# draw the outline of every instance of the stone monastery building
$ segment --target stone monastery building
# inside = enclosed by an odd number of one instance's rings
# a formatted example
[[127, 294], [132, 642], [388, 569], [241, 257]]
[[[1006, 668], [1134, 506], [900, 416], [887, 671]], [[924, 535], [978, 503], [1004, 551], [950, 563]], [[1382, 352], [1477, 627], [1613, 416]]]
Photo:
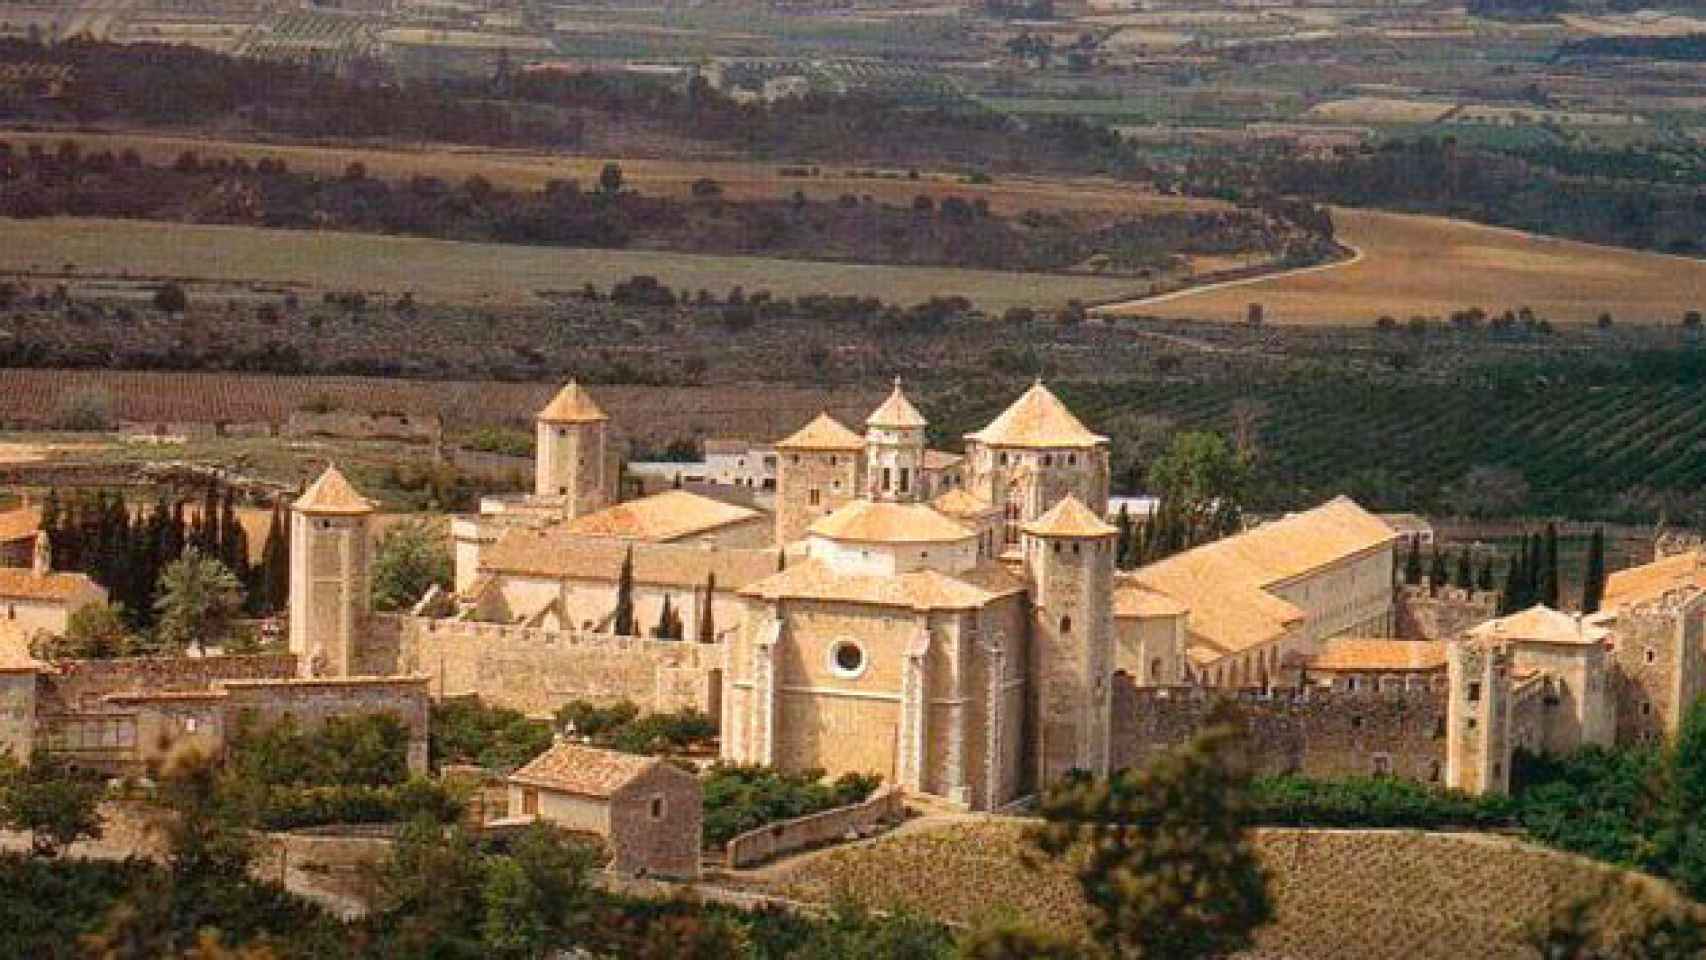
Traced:
[[[1039, 381], [955, 454], [926, 449], [926, 421], [898, 384], [857, 433], [824, 414], [777, 443], [774, 513], [677, 490], [620, 503], [608, 419], [584, 389], [569, 383], [538, 416], [534, 493], [486, 499], [478, 515], [454, 520], [455, 589], [430, 593], [408, 616], [375, 616], [367, 608], [371, 505], [332, 467], [295, 502], [292, 515], [291, 652], [309, 677], [425, 675], [435, 696], [471, 694], [540, 714], [573, 699], [631, 699], [652, 710], [690, 706], [718, 715], [725, 760], [878, 774], [891, 783], [974, 809], [999, 809], [1074, 768], [1106, 773], [1190, 735], [1217, 687], [1247, 702], [1258, 754], [1269, 767], [1323, 773], [1386, 773], [1477, 790], [1505, 790], [1514, 748], [1556, 749], [1669, 732], [1701, 685], [1703, 595], [1697, 561], [1666, 560], [1613, 577], [1605, 612], [1587, 621], [1541, 608], [1493, 621], [1489, 596], [1393, 587], [1396, 530], [1344, 497], [1127, 573], [1115, 570], [1116, 528], [1108, 523], [1108, 440], [1087, 428]], [[630, 597], [634, 636], [615, 633], [620, 594]]]

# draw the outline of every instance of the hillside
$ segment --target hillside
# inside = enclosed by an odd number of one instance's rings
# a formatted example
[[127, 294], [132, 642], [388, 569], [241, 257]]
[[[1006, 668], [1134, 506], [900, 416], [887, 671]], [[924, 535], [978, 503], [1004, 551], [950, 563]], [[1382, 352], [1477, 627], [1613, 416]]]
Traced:
[[[1544, 920], [1556, 902], [1592, 890], [1596, 876], [1644, 886], [1668, 903], [1676, 896], [1654, 880], [1582, 863], [1580, 859], [1496, 837], [1390, 832], [1337, 832], [1269, 829], [1258, 832], [1257, 846], [1271, 877], [1277, 919], [1257, 937], [1257, 953], [1263, 957], [1422, 960], [1532, 956], [1522, 942], [1525, 925]], [[840, 849], [778, 870], [778, 885], [789, 895], [808, 900], [827, 900], [837, 890], [848, 890], [859, 900], [877, 906], [904, 904], [948, 921], [974, 924], [994, 911], [1011, 910], [1064, 932], [1082, 933], [1084, 920], [1078, 888], [1065, 865], [1045, 862], [1034, 872], [1021, 865], [1023, 820], [991, 819], [899, 834], [872, 843]], [[1631, 889], [1624, 885], [1595, 923], [1618, 929], [1626, 925]]]

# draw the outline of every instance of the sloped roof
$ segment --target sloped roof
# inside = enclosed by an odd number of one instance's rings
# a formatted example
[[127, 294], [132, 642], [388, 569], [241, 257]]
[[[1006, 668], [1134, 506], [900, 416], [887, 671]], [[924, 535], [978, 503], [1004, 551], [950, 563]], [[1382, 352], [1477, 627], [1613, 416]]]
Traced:
[[1606, 629], [1541, 604], [1537, 604], [1527, 609], [1501, 618], [1486, 621], [1469, 631], [1472, 637], [1488, 640], [1517, 640], [1552, 643], [1586, 644], [1603, 642], [1611, 633]]
[[960, 541], [973, 537], [974, 533], [926, 504], [855, 500], [816, 521], [809, 529], [809, 533], [835, 540], [875, 543], [919, 543]]
[[0, 542], [9, 542], [28, 538], [33, 539], [40, 528], [41, 512], [39, 507], [31, 506], [15, 508], [0, 514]]
[[1624, 569], [1610, 574], [1607, 580], [1601, 608], [1608, 609], [1652, 599], [1672, 589], [1689, 586], [1706, 588], [1706, 554], [1698, 548], [1662, 558], [1650, 563]]
[[895, 575], [838, 573], [820, 560], [805, 560], [739, 591], [744, 595], [769, 599], [806, 599], [924, 610], [939, 609], [978, 609], [996, 599], [1023, 591], [1026, 584], [997, 563], [988, 563], [954, 576], [930, 569]]
[[604, 536], [659, 542], [674, 540], [760, 517], [759, 511], [706, 497], [686, 490], [670, 490], [636, 500], [620, 503], [569, 521], [561, 527], [565, 532], [585, 536]]
[[1175, 555], [1134, 571], [1132, 577], [1148, 588], [1162, 592], [1188, 607], [1191, 641], [1221, 655], [1245, 650], [1278, 638], [1293, 624], [1306, 618], [1304, 612], [1268, 589], [1340, 561], [1394, 543], [1398, 534], [1347, 497], [1339, 497], [1319, 506]]
[[631, 543], [615, 539], [596, 539], [568, 534], [559, 529], [544, 531], [512, 527], [481, 553], [481, 571], [519, 576], [617, 581], [624, 559], [632, 549], [635, 583], [700, 588], [714, 572], [719, 589], [735, 589], [774, 573], [777, 567], [776, 550], [713, 548], [683, 543]]
[[922, 456], [922, 467], [927, 470], [941, 470], [956, 466], [964, 462], [965, 458], [963, 454], [931, 449], [926, 449]]
[[1034, 448], [1091, 447], [1107, 442], [1107, 437], [1090, 432], [1075, 415], [1039, 380], [983, 429], [967, 435], [968, 439], [991, 446]]
[[510, 782], [597, 798], [607, 798], [655, 767], [665, 763], [658, 758], [635, 755], [577, 744], [564, 742], [556, 744], [509, 776]]
[[863, 449], [864, 443], [862, 438], [824, 411], [802, 428], [776, 444], [777, 449], [814, 450], [836, 451], [841, 450], [855, 451]]
[[98, 588], [90, 578], [83, 573], [54, 572], [39, 576], [30, 568], [0, 567], [0, 597], [12, 599], [63, 601], [90, 590]]
[[334, 464], [329, 466], [304, 492], [292, 505], [292, 509], [303, 513], [329, 515], [356, 515], [374, 512], [374, 504], [359, 494]]
[[1189, 611], [1187, 607], [1167, 595], [1151, 589], [1128, 577], [1118, 577], [1113, 592], [1113, 611], [1116, 619], [1132, 619], [1186, 615]]
[[1328, 641], [1324, 650], [1307, 661], [1308, 669], [1326, 671], [1425, 671], [1440, 670], [1446, 667], [1446, 642], [1343, 637]]
[[939, 496], [932, 501], [931, 506], [940, 513], [952, 517], [977, 517], [996, 512], [997, 508], [987, 501], [973, 494], [963, 487], [956, 487]]
[[608, 419], [607, 415], [600, 409], [587, 392], [580, 388], [577, 382], [570, 380], [537, 415], [536, 420], [555, 423], [579, 423], [603, 421]]
[[866, 426], [888, 429], [921, 429], [927, 426], [927, 422], [905, 395], [902, 390], [900, 381], [897, 376], [890, 396], [867, 418]]
[[1083, 538], [1110, 536], [1118, 533], [1118, 528], [1105, 522], [1086, 506], [1074, 495], [1069, 493], [1053, 507], [1035, 520], [1023, 525], [1024, 532], [1038, 536]]

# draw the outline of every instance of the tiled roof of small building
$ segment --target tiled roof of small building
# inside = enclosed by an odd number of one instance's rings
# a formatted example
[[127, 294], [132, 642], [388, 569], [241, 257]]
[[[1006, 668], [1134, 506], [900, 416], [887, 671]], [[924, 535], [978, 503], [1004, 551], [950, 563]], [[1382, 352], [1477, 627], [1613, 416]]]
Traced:
[[825, 412], [820, 414], [804, 427], [775, 445], [779, 449], [839, 451], [837, 450], [857, 451], [863, 448], [864, 440]]
[[1428, 671], [1444, 669], [1446, 665], [1446, 643], [1442, 641], [1401, 640], [1345, 637], [1328, 641], [1324, 650], [1306, 661], [1308, 669], [1326, 671]]
[[1074, 495], [1069, 493], [1053, 507], [1035, 520], [1022, 526], [1025, 532], [1036, 536], [1082, 538], [1113, 536], [1118, 533], [1118, 528], [1106, 522], [1087, 507]]
[[931, 506], [940, 513], [952, 517], [977, 517], [996, 512], [996, 508], [989, 502], [973, 494], [963, 487], [955, 487], [933, 500]]
[[495, 543], [481, 552], [480, 570], [502, 575], [617, 581], [624, 559], [632, 549], [635, 583], [685, 587], [700, 587], [713, 572], [720, 589], [735, 589], [774, 573], [778, 567], [775, 550], [706, 547], [693, 544], [629, 543], [614, 539], [593, 539], [561, 532], [513, 528], [504, 532]]
[[867, 419], [866, 426], [888, 429], [920, 429], [927, 426], [927, 421], [903, 393], [899, 379], [896, 378], [891, 394]]
[[1575, 616], [1552, 609], [1542, 604], [1537, 604], [1523, 611], [1484, 622], [1471, 630], [1470, 635], [1477, 638], [1492, 640], [1523, 640], [1540, 642], [1581, 644], [1602, 642], [1610, 635], [1609, 631]]
[[33, 539], [40, 528], [41, 510], [37, 507], [21, 507], [0, 513], [0, 542], [9, 542], [29, 538]]
[[622, 788], [664, 761], [654, 757], [641, 756], [566, 742], [556, 744], [509, 776], [510, 782], [597, 798], [608, 798]]
[[835, 540], [875, 543], [925, 543], [961, 541], [973, 537], [974, 532], [950, 519], [926, 504], [855, 500], [816, 521], [809, 529], [811, 534]]
[[762, 516], [758, 511], [706, 497], [684, 490], [670, 490], [632, 501], [623, 502], [569, 521], [561, 527], [565, 532], [585, 536], [605, 536], [661, 542], [683, 538]]
[[0, 598], [13, 599], [63, 601], [94, 588], [94, 582], [83, 573], [54, 572], [39, 576], [31, 568], [0, 567]]
[[304, 513], [327, 515], [356, 515], [374, 512], [373, 503], [358, 493], [335, 465], [329, 465], [326, 469], [304, 492], [292, 505], [293, 510]]
[[954, 576], [930, 569], [897, 575], [851, 574], [835, 571], [819, 560], [807, 560], [741, 590], [742, 595], [772, 599], [806, 599], [925, 610], [938, 609], [978, 609], [999, 598], [1023, 591], [1026, 585], [999, 564], [989, 563]]
[[1607, 609], [1652, 599], [1669, 590], [1689, 586], [1706, 588], [1706, 553], [1698, 548], [1659, 559], [1653, 562], [1614, 572], [1608, 576], [1601, 607]]
[[1091, 447], [1107, 442], [1107, 438], [1089, 431], [1077, 417], [1039, 380], [1018, 399], [982, 430], [967, 435], [968, 439], [991, 446], [1031, 448], [1074, 448]]
[[536, 420], [555, 423], [581, 423], [603, 421], [609, 418], [580, 386], [571, 379], [537, 415]]

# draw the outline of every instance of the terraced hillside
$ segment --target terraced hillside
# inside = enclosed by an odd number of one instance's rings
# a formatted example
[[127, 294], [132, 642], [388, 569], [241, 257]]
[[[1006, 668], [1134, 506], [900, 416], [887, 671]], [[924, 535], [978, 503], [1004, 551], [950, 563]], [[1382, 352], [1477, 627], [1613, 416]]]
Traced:
[[[1534, 956], [1522, 941], [1528, 924], [1545, 920], [1553, 906], [1593, 889], [1602, 878], [1621, 881], [1608, 907], [1593, 918], [1598, 926], [1620, 930], [1628, 924], [1633, 889], [1645, 886], [1659, 902], [1675, 903], [1675, 895], [1659, 883], [1502, 838], [1401, 832], [1341, 832], [1262, 830], [1257, 841], [1276, 904], [1276, 920], [1258, 935], [1257, 952], [1262, 957], [1419, 960]], [[1035, 871], [1023, 865], [1022, 821], [994, 819], [898, 835], [805, 860], [778, 882], [789, 895], [809, 900], [826, 899], [840, 889], [873, 906], [907, 905], [947, 921], [974, 924], [1000, 911], [1014, 911], [1068, 934], [1084, 934], [1084, 916], [1078, 887], [1065, 864], [1044, 861]]]

